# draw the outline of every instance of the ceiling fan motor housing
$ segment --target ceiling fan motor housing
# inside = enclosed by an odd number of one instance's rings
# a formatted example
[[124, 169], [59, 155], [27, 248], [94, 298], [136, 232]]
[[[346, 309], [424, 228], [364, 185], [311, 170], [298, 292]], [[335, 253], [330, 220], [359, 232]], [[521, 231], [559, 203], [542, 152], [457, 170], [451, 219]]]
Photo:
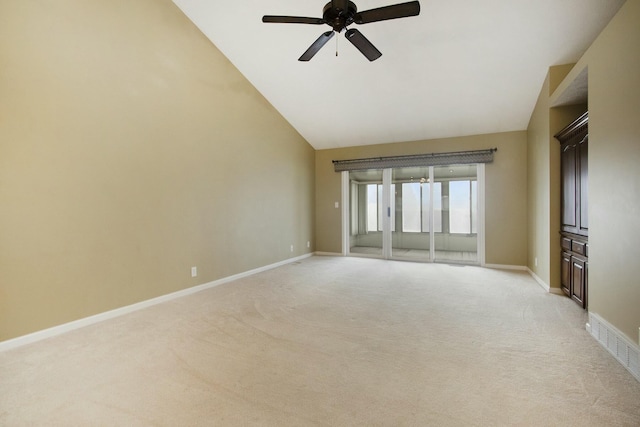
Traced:
[[323, 18], [326, 23], [333, 27], [333, 30], [339, 33], [347, 26], [354, 22], [354, 18], [357, 12], [357, 6], [352, 2], [348, 0], [346, 10], [335, 8], [334, 9], [332, 1], [326, 4], [323, 10]]

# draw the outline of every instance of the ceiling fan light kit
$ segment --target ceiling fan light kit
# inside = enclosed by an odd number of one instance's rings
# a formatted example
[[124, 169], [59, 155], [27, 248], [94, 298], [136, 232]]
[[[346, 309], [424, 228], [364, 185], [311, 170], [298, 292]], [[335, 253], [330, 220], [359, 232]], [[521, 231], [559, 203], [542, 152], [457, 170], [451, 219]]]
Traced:
[[[414, 1], [377, 8], [359, 12], [354, 2], [343, 0], [333, 0], [324, 6], [322, 18], [265, 15], [261, 20], [265, 23], [292, 23], [318, 25], [327, 24], [333, 29], [324, 33], [302, 54], [298, 61], [309, 61], [336, 33], [340, 33], [350, 25], [354, 23], [359, 25], [393, 19], [402, 18], [419, 15], [420, 9], [419, 1]], [[383, 54], [357, 29], [350, 28], [345, 31], [345, 36], [370, 62], [377, 59]]]

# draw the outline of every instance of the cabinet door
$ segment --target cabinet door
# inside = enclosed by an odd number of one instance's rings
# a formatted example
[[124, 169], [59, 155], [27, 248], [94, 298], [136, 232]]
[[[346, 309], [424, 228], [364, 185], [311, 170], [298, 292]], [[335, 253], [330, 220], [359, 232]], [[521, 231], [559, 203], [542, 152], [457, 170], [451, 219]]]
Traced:
[[571, 256], [571, 298], [580, 304], [584, 308], [585, 301], [584, 296], [586, 276], [585, 265], [585, 261], [579, 258]]
[[563, 252], [561, 262], [561, 288], [566, 295], [571, 296], [571, 272], [572, 268], [571, 263], [571, 255], [567, 253]]
[[577, 171], [579, 179], [578, 181], [579, 205], [579, 233], [583, 235], [588, 235], [588, 137], [585, 137], [578, 145], [578, 155], [579, 163]]
[[561, 161], [562, 183], [562, 230], [567, 232], [578, 233], [576, 213], [577, 208], [576, 185], [576, 175], [577, 169], [576, 148], [576, 144], [563, 144], [561, 148], [562, 150]]

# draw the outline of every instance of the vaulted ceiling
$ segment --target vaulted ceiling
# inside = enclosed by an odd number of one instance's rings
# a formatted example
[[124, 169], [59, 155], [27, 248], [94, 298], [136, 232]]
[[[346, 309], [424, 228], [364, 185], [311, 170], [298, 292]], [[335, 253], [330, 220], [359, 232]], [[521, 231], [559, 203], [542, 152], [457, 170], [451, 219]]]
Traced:
[[[349, 26], [359, 30], [382, 52], [382, 56], [371, 63], [341, 34], [331, 40], [308, 62], [299, 62], [297, 58], [330, 26], [262, 23], [262, 15], [280, 15], [321, 17], [326, 0], [233, 0], [173, 0], [177, 5], [306, 140], [317, 149], [473, 135], [526, 129], [529, 119], [549, 66], [576, 62], [621, 6], [625, 0], [420, 0], [420, 16]], [[382, 0], [355, 0], [360, 11], [406, 1]]]

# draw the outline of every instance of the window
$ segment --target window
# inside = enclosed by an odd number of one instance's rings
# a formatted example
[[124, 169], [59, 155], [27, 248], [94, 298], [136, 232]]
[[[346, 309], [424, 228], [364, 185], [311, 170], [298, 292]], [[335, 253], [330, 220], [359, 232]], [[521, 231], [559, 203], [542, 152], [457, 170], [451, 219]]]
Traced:
[[471, 181], [471, 234], [477, 234], [477, 224], [478, 212], [477, 189], [477, 181], [473, 180], [475, 181]]
[[[402, 224], [403, 232], [429, 232], [430, 187], [428, 183], [411, 182], [402, 184]], [[434, 232], [442, 232], [442, 186], [440, 182], [434, 183]]]
[[[437, 233], [466, 234], [477, 234], [477, 180], [447, 180], [433, 183], [407, 182], [400, 184], [402, 191], [399, 202], [401, 206], [401, 226], [403, 232], [412, 233], [426, 233], [430, 232], [431, 186], [433, 186], [433, 231]], [[366, 184], [367, 203], [366, 204], [367, 232], [382, 231], [382, 220], [386, 214], [382, 201], [382, 184]], [[392, 184], [391, 211], [391, 229], [395, 232], [395, 216], [396, 184]]]
[[402, 232], [422, 232], [421, 198], [422, 199], [420, 183], [411, 183], [402, 183]]
[[[435, 182], [433, 185], [433, 190], [434, 200], [433, 204], [434, 222], [433, 221], [434, 232], [443, 232], [442, 219], [442, 182]], [[422, 199], [423, 201], [422, 206], [423, 226], [422, 228], [423, 232], [429, 232], [429, 223], [430, 195], [430, 184], [422, 184]]]
[[477, 181], [464, 180], [458, 181], [449, 181], [449, 232], [460, 234], [472, 234], [477, 232], [476, 218], [477, 210]]
[[[385, 214], [382, 199], [383, 198], [382, 194], [383, 188], [382, 184], [367, 184], [367, 232], [376, 231], [382, 231], [382, 222]], [[395, 197], [391, 197], [391, 231], [395, 231]], [[391, 189], [392, 194], [395, 194], [395, 184], [392, 184]]]
[[374, 184], [369, 184], [365, 187], [367, 187], [367, 231], [377, 231], [378, 227], [378, 185]]

